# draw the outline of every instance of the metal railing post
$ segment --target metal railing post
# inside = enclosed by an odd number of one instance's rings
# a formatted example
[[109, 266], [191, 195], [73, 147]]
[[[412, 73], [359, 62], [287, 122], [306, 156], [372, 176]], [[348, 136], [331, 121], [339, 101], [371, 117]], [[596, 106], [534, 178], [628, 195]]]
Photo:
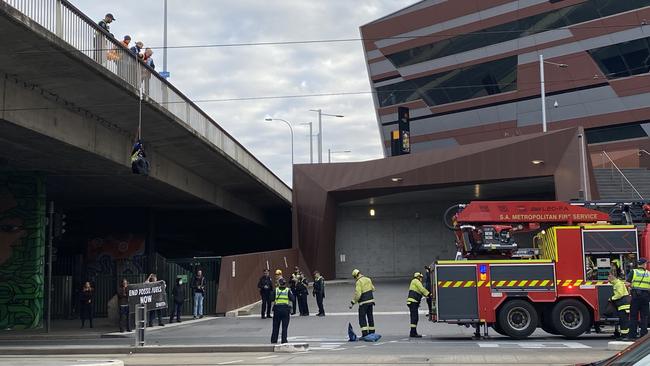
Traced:
[[63, 38], [63, 25], [62, 14], [62, 10], [63, 4], [62, 6], [61, 0], [56, 0], [55, 5], [55, 30], [56, 35], [60, 38]]
[[147, 315], [146, 306], [142, 304], [137, 304], [135, 307], [135, 347], [141, 347], [145, 346], [145, 332], [147, 321]]
[[621, 170], [614, 162], [611, 158], [607, 153], [606, 151], [602, 151], [602, 154], [608, 159], [612, 166], [612, 180], [613, 178], [613, 173], [614, 167], [620, 175], [621, 183], [621, 192], [623, 192], [623, 179], [628, 184], [640, 199], [645, 200], [645, 199], [634, 186], [625, 175]]

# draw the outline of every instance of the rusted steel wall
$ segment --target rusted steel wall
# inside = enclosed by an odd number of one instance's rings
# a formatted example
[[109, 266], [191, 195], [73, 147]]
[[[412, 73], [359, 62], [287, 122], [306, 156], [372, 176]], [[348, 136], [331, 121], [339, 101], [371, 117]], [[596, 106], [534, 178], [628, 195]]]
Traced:
[[216, 310], [218, 314], [233, 310], [260, 300], [259, 292], [257, 286], [258, 281], [262, 274], [263, 269], [269, 268], [272, 276], [275, 269], [280, 269], [283, 271], [285, 278], [292, 272], [294, 267], [298, 262], [298, 249], [286, 249], [282, 250], [239, 255], [227, 256], [222, 258], [219, 280], [218, 292]]

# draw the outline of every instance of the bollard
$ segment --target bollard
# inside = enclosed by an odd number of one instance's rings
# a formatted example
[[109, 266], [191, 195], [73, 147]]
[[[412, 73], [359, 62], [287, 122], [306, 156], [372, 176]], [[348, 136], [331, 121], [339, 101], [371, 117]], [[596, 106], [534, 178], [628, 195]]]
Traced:
[[138, 304], [135, 308], [135, 347], [141, 347], [145, 346], [145, 330], [147, 322], [147, 315], [146, 306], [142, 304]]

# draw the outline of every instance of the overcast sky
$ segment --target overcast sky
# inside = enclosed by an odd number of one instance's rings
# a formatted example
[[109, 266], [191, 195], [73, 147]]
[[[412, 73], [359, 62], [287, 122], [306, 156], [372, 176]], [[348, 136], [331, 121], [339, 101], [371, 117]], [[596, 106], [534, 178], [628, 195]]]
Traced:
[[[177, 49], [168, 49], [168, 68], [171, 73], [170, 81], [192, 100], [369, 91], [370, 87], [361, 42], [353, 42]], [[418, 1], [415, 0], [272, 0], [168, 0], [168, 46], [172, 46], [357, 38], [360, 26]], [[371, 94], [360, 95], [203, 103], [199, 106], [284, 181], [289, 183], [291, 176], [290, 134], [287, 126], [281, 122], [264, 122], [265, 114], [290, 121], [295, 127], [295, 163], [309, 163], [309, 146], [308, 127], [298, 124], [317, 121], [317, 114], [308, 110], [321, 108], [325, 113], [344, 114], [344, 118], [323, 117], [323, 160], [327, 162], [327, 149], [353, 151], [348, 154], [333, 154], [332, 161], [360, 161], [382, 157], [376, 119]], [[93, 19], [99, 20], [109, 11], [118, 19], [110, 26], [117, 39], [128, 33], [134, 41], [141, 40], [148, 46], [157, 47], [163, 45], [163, 0], [117, 1], [71, 0], [77, 7]], [[162, 71], [162, 50], [156, 50], [154, 56], [157, 70]]]

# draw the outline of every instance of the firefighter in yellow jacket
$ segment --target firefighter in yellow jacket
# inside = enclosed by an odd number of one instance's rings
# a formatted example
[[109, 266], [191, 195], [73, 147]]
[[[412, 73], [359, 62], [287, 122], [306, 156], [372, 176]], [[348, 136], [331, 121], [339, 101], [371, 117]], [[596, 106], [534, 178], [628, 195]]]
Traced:
[[352, 273], [353, 278], [356, 280], [355, 289], [355, 293], [352, 301], [351, 302], [350, 309], [355, 303], [359, 304], [358, 314], [359, 318], [359, 324], [364, 337], [371, 333], [375, 333], [374, 319], [373, 315], [374, 297], [373, 293], [375, 289], [370, 278], [362, 275], [358, 269], [354, 269]]
[[410, 283], [407, 301], [407, 305], [410, 312], [410, 337], [415, 338], [421, 338], [422, 336], [417, 333], [417, 326], [419, 318], [419, 313], [418, 313], [422, 297], [427, 297], [431, 296], [430, 292], [422, 285], [423, 275], [419, 272], [415, 272], [413, 278]]
[[617, 310], [619, 321], [619, 331], [620, 333], [619, 338], [626, 338], [629, 333], [629, 322], [631, 298], [627, 288], [623, 280], [619, 279], [614, 273], [610, 273], [608, 279], [613, 288], [613, 294], [610, 299]]

